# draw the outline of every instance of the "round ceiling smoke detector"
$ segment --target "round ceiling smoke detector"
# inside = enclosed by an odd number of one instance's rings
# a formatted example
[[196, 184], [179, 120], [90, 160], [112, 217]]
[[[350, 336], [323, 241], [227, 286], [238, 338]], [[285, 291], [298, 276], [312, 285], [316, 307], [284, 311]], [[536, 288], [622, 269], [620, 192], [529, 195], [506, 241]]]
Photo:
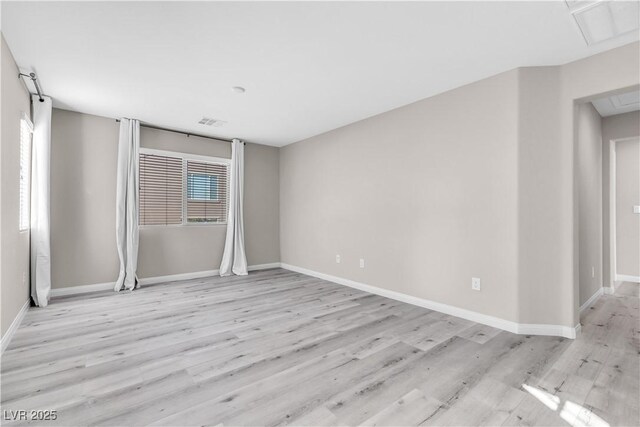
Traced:
[[246, 91], [245, 88], [239, 86], [235, 86], [231, 88], [235, 93], [244, 93]]

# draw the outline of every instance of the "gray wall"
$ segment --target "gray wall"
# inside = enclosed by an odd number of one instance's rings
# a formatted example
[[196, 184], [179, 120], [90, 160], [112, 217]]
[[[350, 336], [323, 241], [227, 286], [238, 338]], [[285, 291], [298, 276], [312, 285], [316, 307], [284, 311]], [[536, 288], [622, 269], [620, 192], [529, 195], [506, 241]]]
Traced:
[[611, 263], [611, 249], [612, 239], [610, 238], [612, 224], [610, 220], [610, 151], [612, 148], [610, 144], [611, 140], [640, 136], [640, 112], [639, 111], [602, 118], [602, 130], [603, 148], [602, 153], [603, 187], [603, 272], [604, 286], [612, 286], [614, 278], [613, 276], [614, 272], [610, 267]]
[[95, 116], [53, 109], [52, 118], [51, 165], [51, 242], [52, 288], [110, 282], [114, 281], [118, 273], [118, 258], [115, 242], [115, 183], [118, 131], [117, 123], [113, 120]]
[[[573, 327], [578, 323], [579, 291], [579, 260], [577, 141], [575, 104], [593, 96], [639, 85], [639, 43], [635, 43], [559, 67], [538, 67], [515, 70], [340, 128], [281, 149], [281, 242], [282, 262], [522, 323], [551, 324]], [[471, 276], [484, 280], [481, 293], [470, 289]], [[359, 257], [366, 258], [366, 268], [358, 268]], [[335, 264], [335, 254], [342, 254], [342, 264]]]
[[20, 122], [23, 112], [30, 116], [30, 97], [22, 81], [18, 77], [18, 68], [3, 35], [1, 38], [1, 70], [0, 75], [1, 109], [0, 178], [1, 182], [0, 197], [0, 284], [1, 334], [4, 335], [21, 308], [29, 299], [29, 232], [19, 232], [19, 190]]
[[548, 298], [559, 290], [563, 275], [571, 272], [571, 262], [564, 251], [565, 247], [558, 242], [565, 229], [558, 219], [559, 207], [563, 200], [559, 173], [563, 168], [563, 158], [560, 154], [561, 100], [559, 96], [562, 90], [561, 67], [533, 67], [519, 69], [518, 118], [518, 248], [518, 279], [517, 283], [519, 322], [527, 323], [571, 324], [562, 317], [567, 301], [560, 298]]
[[637, 138], [633, 140], [621, 141], [616, 143], [616, 194], [616, 271], [617, 275], [640, 277], [640, 215], [633, 212], [633, 205], [640, 205], [640, 143]]
[[[282, 262], [510, 320], [517, 320], [517, 129], [518, 71], [514, 70], [350, 125], [281, 149], [281, 242]], [[471, 290], [471, 277], [482, 278], [482, 292]], [[365, 269], [358, 268], [360, 257], [365, 258]], [[335, 254], [341, 254], [341, 264], [335, 262]]]
[[[54, 288], [112, 282], [117, 277], [118, 260], [115, 244], [115, 181], [118, 132], [118, 123], [111, 119], [62, 110], [54, 109], [52, 123], [52, 269]], [[139, 277], [144, 278], [218, 269], [222, 253], [226, 227], [222, 225], [202, 226], [150, 226], [140, 228]], [[245, 221], [247, 254], [249, 265], [278, 262], [280, 258], [279, 249], [278, 148], [247, 144], [245, 166]], [[230, 158], [230, 143], [145, 128], [141, 128], [141, 147]]]
[[584, 303], [602, 287], [602, 139], [601, 118], [599, 114], [591, 103], [585, 103], [578, 106], [578, 165], [579, 199], [579, 278], [580, 304]]

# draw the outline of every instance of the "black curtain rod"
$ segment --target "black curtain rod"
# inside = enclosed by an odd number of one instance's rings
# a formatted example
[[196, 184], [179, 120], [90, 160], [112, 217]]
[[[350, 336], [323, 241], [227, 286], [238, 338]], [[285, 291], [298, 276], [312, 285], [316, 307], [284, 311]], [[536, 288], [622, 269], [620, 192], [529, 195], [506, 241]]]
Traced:
[[[192, 136], [209, 139], [220, 141], [229, 142], [230, 144], [233, 140], [225, 138], [208, 136], [204, 135], [184, 132], [172, 129], [159, 127], [153, 125], [140, 123], [140, 126], [151, 129], [166, 131], [185, 135], [188, 137]], [[120, 119], [116, 119], [116, 122], [120, 122]], [[243, 141], [243, 144], [246, 145], [246, 142]]]
[[44, 102], [43, 95], [42, 95], [40, 87], [38, 83], [36, 74], [32, 72], [29, 74], [19, 73], [18, 79], [19, 78], [23, 76], [31, 79], [35, 87], [40, 102]]

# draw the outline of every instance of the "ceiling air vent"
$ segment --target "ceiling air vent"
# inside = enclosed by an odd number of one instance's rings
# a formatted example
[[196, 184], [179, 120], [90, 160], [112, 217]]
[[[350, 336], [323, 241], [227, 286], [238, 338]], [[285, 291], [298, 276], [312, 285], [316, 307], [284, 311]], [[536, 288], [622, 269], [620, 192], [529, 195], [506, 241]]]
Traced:
[[216, 119], [204, 117], [197, 123], [208, 126], [219, 127], [223, 126], [227, 122], [217, 119]]

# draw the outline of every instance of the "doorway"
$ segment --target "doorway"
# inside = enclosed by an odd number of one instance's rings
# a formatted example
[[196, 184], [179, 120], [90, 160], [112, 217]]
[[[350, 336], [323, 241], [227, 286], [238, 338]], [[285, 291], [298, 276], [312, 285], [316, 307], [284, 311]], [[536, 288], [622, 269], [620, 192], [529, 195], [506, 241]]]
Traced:
[[611, 292], [615, 292], [616, 287], [623, 282], [629, 282], [640, 283], [640, 138], [636, 136], [627, 138], [609, 140], [610, 160], [609, 176], [610, 186], [610, 200], [609, 204], [610, 218], [610, 231], [611, 241], [610, 245], [611, 285]]

